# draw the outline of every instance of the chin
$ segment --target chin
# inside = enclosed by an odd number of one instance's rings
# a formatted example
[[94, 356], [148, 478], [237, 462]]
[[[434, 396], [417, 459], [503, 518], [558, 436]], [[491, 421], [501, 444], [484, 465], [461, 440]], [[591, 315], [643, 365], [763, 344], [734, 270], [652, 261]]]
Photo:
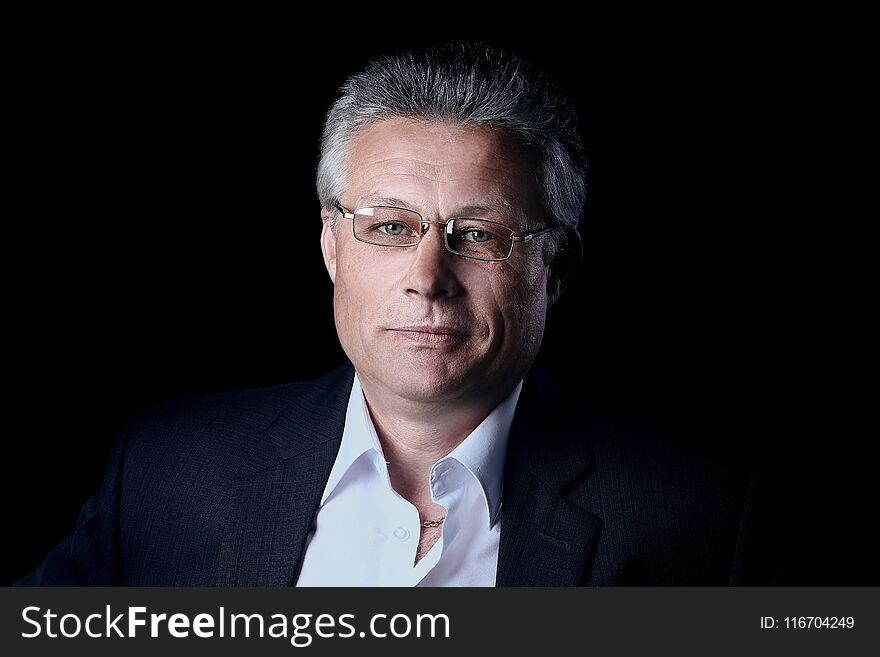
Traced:
[[382, 367], [378, 379], [388, 388], [400, 397], [414, 401], [426, 402], [455, 397], [471, 388], [474, 384], [475, 374], [472, 368], [453, 368], [443, 365], [438, 366], [427, 363], [414, 364], [410, 363], [391, 363], [392, 368]]

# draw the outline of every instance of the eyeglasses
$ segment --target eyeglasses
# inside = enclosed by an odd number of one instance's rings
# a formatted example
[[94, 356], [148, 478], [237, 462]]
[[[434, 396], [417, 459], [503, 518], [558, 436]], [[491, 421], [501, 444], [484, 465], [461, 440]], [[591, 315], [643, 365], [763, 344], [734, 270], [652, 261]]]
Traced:
[[517, 236], [512, 229], [503, 224], [488, 220], [471, 218], [451, 218], [445, 221], [426, 221], [419, 212], [407, 209], [389, 206], [361, 207], [350, 213], [337, 203], [336, 208], [345, 219], [352, 220], [352, 233], [356, 240], [372, 245], [391, 247], [412, 247], [417, 245], [432, 223], [442, 226], [443, 242], [446, 250], [456, 255], [482, 261], [503, 261], [510, 257], [515, 242], [529, 242], [536, 237], [557, 229], [555, 225]]

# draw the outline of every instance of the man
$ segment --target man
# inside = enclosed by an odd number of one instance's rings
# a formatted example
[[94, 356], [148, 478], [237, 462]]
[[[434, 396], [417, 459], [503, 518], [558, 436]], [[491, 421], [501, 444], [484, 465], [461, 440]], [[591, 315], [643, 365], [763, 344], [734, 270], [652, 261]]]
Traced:
[[85, 505], [74, 532], [22, 584], [38, 585], [417, 586], [543, 586], [755, 583], [759, 574], [750, 560], [750, 471], [693, 441], [673, 439], [591, 412], [533, 368], [548, 312], [580, 262], [581, 248], [577, 228], [585, 197], [583, 153], [571, 104], [530, 64], [479, 44], [459, 44], [377, 59], [345, 83], [326, 120], [316, 186], [322, 207], [321, 249], [334, 289], [335, 326], [349, 362], [312, 384], [294, 384], [216, 394], [169, 403], [134, 415], [118, 438], [100, 492]]

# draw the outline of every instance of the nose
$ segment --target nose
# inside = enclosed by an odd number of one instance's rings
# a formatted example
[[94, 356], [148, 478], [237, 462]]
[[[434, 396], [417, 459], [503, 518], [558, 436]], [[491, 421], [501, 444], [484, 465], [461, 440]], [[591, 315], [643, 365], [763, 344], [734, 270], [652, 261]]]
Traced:
[[431, 222], [423, 222], [423, 234], [419, 243], [410, 250], [414, 252], [411, 263], [400, 284], [400, 289], [408, 296], [422, 296], [430, 300], [456, 296], [460, 293], [461, 287], [454, 270], [452, 259], [457, 257], [446, 250], [443, 240], [444, 225]]

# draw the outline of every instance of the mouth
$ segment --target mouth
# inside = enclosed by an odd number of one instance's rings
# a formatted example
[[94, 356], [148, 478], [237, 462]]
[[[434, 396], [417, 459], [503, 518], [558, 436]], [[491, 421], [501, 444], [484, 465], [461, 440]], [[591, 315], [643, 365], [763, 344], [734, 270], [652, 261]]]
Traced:
[[468, 334], [456, 328], [444, 326], [405, 326], [386, 329], [397, 337], [413, 342], [430, 345], [444, 345], [456, 343], [468, 337]]

